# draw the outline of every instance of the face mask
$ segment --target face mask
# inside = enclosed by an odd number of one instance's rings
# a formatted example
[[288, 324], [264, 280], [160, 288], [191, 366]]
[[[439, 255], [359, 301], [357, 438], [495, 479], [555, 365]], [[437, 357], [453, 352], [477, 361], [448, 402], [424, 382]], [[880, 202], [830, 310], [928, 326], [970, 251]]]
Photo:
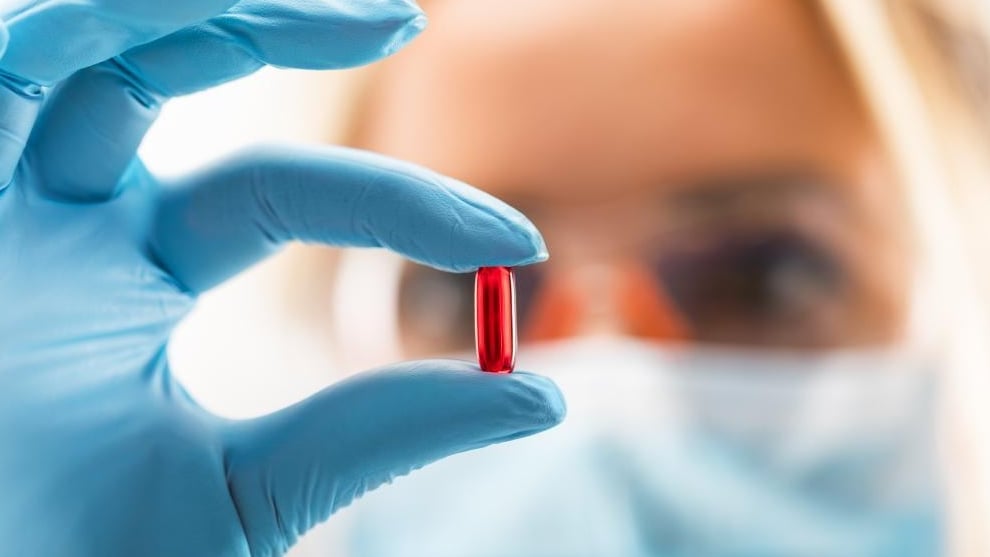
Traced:
[[921, 358], [904, 351], [769, 355], [765, 352], [701, 348], [674, 350], [622, 339], [575, 340], [520, 352], [520, 367], [553, 376], [568, 398], [569, 414], [563, 426], [537, 437], [462, 455], [432, 466], [371, 495], [352, 509], [350, 539], [355, 555], [590, 556], [594, 555], [709, 556], [715, 557], [928, 556], [940, 554], [940, 512], [933, 440], [933, 375]]

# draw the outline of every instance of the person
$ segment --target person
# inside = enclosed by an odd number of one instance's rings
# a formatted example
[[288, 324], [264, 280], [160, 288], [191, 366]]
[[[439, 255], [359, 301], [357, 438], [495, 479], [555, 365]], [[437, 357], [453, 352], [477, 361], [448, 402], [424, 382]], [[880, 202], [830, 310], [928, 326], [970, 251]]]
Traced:
[[194, 307], [197, 296], [292, 241], [387, 248], [438, 268], [463, 271], [483, 265], [523, 265], [547, 258], [543, 237], [523, 215], [493, 197], [414, 165], [350, 149], [269, 147], [248, 151], [181, 180], [163, 181], [146, 170], [134, 151], [166, 100], [243, 76], [266, 64], [317, 69], [345, 67], [371, 62], [398, 50], [421, 31], [426, 21], [420, 9], [406, 0], [378, 2], [320, 2], [252, 0], [104, 1], [15, 0], [0, 7], [3, 53], [0, 63], [0, 484], [0, 554], [61, 556], [271, 556], [283, 554], [302, 533], [367, 491], [447, 455], [536, 433], [557, 424], [565, 414], [562, 397], [551, 381], [524, 372], [497, 378], [464, 363], [436, 360], [398, 364], [355, 377], [275, 414], [238, 423], [205, 412], [171, 376], [165, 350], [172, 328]]
[[[979, 206], [989, 173], [985, 103], [986, 49], [977, 6], [928, 2], [791, 1], [703, 2], [437, 0], [426, 4], [435, 25], [416, 45], [371, 72], [349, 143], [418, 162], [474, 183], [524, 209], [545, 234], [554, 256], [546, 264], [518, 269], [520, 361], [545, 371], [562, 386], [570, 406], [568, 422], [540, 439], [458, 456], [356, 504], [333, 533], [357, 557], [530, 555], [877, 556], [986, 555], [986, 500], [977, 454], [988, 441], [957, 419], [977, 408], [986, 364], [985, 290], [969, 282], [987, 257], [980, 239], [990, 237], [964, 209]], [[340, 346], [361, 346], [360, 354], [417, 355], [471, 352], [471, 277], [446, 274], [372, 254], [348, 253], [341, 260], [333, 299], [371, 308], [368, 292], [393, 292], [364, 330], [347, 327], [346, 311], [338, 315]]]

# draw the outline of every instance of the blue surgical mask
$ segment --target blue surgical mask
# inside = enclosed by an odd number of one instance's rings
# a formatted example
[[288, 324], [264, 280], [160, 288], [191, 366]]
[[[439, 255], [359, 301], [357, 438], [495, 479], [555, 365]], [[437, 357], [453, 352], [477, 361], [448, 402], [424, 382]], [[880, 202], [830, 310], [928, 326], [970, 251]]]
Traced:
[[534, 438], [460, 455], [398, 480], [394, 486], [369, 495], [344, 514], [351, 554], [362, 557], [421, 556], [524, 556], [883, 557], [933, 556], [942, 554], [941, 497], [935, 465], [933, 375], [924, 358], [907, 350], [861, 351], [812, 355], [708, 348], [672, 349], [625, 339], [584, 339], [523, 350], [519, 366], [553, 376], [568, 397], [569, 417], [560, 428]]

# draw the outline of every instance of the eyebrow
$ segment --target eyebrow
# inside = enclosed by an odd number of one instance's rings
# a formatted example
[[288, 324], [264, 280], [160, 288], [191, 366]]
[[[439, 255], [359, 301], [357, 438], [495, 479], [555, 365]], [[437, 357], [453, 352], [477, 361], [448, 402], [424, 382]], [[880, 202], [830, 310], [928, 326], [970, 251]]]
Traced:
[[[705, 220], [724, 218], [732, 219], [733, 215], [756, 214], [760, 211], [789, 215], [791, 208], [820, 203], [844, 218], [854, 213], [848, 199], [841, 192], [842, 181], [812, 168], [797, 167], [782, 169], [772, 169], [726, 174], [717, 174], [686, 182], [659, 182], [651, 189], [638, 188], [641, 196], [644, 191], [648, 195], [639, 202], [656, 207], [660, 214], [674, 212], [692, 213]], [[557, 198], [541, 195], [536, 187], [512, 189], [513, 194], [504, 196], [504, 200], [537, 222], [544, 216], [555, 213], [563, 202], [566, 206], [571, 201], [564, 197]], [[619, 195], [611, 195], [606, 203], [628, 195], [636, 197], [635, 189]], [[588, 204], [601, 206], [599, 201]]]
[[840, 207], [845, 205], [842, 196], [838, 195], [835, 187], [828, 187], [836, 181], [828, 178], [819, 173], [786, 171], [703, 179], [663, 193], [662, 197], [665, 203], [671, 203], [675, 206], [714, 210], [767, 202], [779, 205], [788, 201], [816, 199]]

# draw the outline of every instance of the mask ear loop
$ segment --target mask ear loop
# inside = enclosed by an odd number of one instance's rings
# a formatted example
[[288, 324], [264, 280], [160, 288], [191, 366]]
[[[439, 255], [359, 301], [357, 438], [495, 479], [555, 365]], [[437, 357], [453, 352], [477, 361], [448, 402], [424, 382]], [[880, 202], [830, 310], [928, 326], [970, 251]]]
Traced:
[[404, 260], [399, 256], [385, 250], [365, 250], [345, 250], [340, 257], [329, 299], [334, 344], [339, 354], [339, 360], [345, 372], [354, 372], [401, 360], [401, 348], [398, 318], [398, 301], [401, 273]]

